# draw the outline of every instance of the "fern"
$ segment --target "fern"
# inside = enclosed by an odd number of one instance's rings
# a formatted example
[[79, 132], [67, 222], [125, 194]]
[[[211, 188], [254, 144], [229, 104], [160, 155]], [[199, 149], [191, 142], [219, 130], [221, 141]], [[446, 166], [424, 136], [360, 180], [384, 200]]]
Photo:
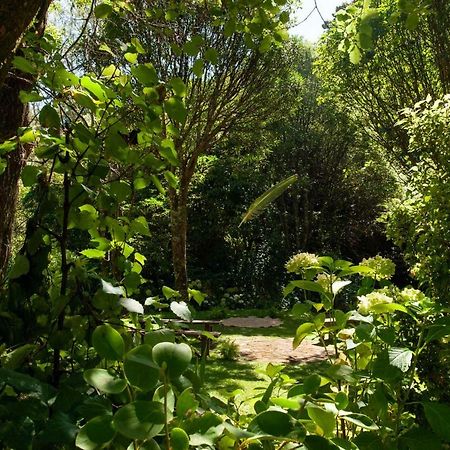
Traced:
[[275, 185], [268, 190], [254, 201], [244, 215], [242, 220], [239, 226], [251, 220], [261, 214], [265, 208], [287, 190], [291, 185], [297, 181], [298, 177], [297, 175], [293, 175]]

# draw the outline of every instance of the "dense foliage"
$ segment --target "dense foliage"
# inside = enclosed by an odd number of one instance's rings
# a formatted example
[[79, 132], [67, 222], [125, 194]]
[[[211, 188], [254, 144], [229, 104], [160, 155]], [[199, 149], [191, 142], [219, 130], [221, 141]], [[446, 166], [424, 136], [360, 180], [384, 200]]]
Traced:
[[[288, 36], [289, 12], [296, 5], [285, 0], [183, 1], [79, 1], [55, 3], [47, 26], [47, 13], [53, 1], [45, 0], [21, 9], [10, 0], [0, 6], [0, 109], [0, 193], [4, 199], [0, 214], [0, 449], [169, 449], [208, 448], [231, 449], [437, 449], [450, 447], [449, 364], [449, 154], [450, 120], [449, 5], [444, 0], [402, 1], [355, 1], [337, 12], [317, 50]], [[197, 311], [221, 317], [243, 306], [267, 307], [298, 322], [292, 333], [294, 350], [307, 338], [322, 346], [326, 357], [316, 373], [304, 378], [289, 377], [285, 366], [269, 363], [265, 370], [266, 386], [241, 409], [233, 393], [229, 399], [215, 397], [205, 388], [207, 352], [203, 344], [217, 338], [208, 331], [189, 330], [202, 340], [201, 348], [186, 330], [166, 324], [175, 317], [191, 325]], [[224, 361], [241, 358], [233, 340], [218, 345]], [[83, 20], [68, 17], [67, 6]]]

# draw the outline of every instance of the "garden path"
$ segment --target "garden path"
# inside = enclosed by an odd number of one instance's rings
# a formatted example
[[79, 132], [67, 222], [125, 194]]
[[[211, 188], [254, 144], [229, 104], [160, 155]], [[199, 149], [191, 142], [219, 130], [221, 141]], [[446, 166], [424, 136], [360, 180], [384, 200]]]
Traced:
[[[266, 336], [249, 336], [237, 335], [230, 338], [239, 345], [241, 356], [245, 359], [257, 362], [263, 362], [282, 363], [286, 364], [293, 363], [306, 363], [323, 360], [326, 356], [323, 348], [313, 344], [310, 340], [305, 339], [297, 349], [292, 349], [292, 338], [286, 338]], [[253, 316], [226, 319], [222, 321], [223, 325], [232, 327], [249, 328], [260, 328], [277, 327], [282, 323], [280, 319], [276, 319], [268, 317], [260, 318]]]

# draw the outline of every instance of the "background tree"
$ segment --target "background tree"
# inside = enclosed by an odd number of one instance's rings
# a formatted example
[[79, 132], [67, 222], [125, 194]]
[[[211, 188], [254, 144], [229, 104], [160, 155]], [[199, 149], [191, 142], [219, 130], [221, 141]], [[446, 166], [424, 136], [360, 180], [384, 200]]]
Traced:
[[[190, 184], [200, 155], [210, 152], [227, 134], [245, 121], [246, 125], [256, 127], [277, 110], [277, 105], [271, 101], [277, 78], [286, 66], [280, 62], [281, 53], [267, 55], [273, 41], [281, 43], [287, 36], [282, 24], [288, 20], [276, 4], [268, 4], [264, 10], [260, 4], [253, 11], [253, 16], [248, 16], [242, 12], [218, 8], [215, 3], [186, 2], [179, 9], [169, 2], [161, 1], [149, 8], [146, 3], [135, 2], [135, 9], [122, 20], [109, 24], [105, 31], [110, 45], [115, 45], [114, 36], [138, 39], [140, 44], [130, 49], [129, 60], [152, 61], [158, 78], [167, 82], [176, 92], [178, 96], [169, 101], [165, 101], [164, 85], [155, 95], [160, 96], [165, 112], [163, 120], [155, 122], [155, 127], [161, 127], [164, 143], [175, 177], [168, 175], [169, 194], [171, 215], [172, 255], [176, 288], [187, 298], [186, 242], [187, 232], [187, 207]], [[224, 23], [218, 20], [224, 14], [229, 14], [231, 19]]]
[[[23, 51], [20, 47], [21, 40], [32, 23], [31, 31], [35, 37], [41, 36], [45, 28], [47, 12], [52, 0], [28, 0], [23, 2], [4, 0], [0, 6], [0, 117], [0, 144], [17, 134], [19, 127], [27, 127], [30, 121], [28, 104], [22, 101], [20, 91], [30, 91], [34, 83], [35, 75], [21, 71], [22, 59], [18, 59], [15, 66], [10, 64], [14, 54], [22, 55]], [[0, 194], [3, 200], [3, 206], [0, 210], [0, 281], [4, 278], [11, 251], [13, 230], [18, 192], [18, 185], [21, 172], [31, 151], [31, 147], [27, 145], [20, 145], [13, 151], [9, 152], [2, 157], [2, 152], [0, 152]]]

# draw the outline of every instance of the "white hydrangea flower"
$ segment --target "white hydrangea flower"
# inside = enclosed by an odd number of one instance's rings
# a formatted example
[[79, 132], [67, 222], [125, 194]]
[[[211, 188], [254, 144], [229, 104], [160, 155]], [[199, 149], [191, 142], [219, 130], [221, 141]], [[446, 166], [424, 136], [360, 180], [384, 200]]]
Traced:
[[292, 256], [286, 264], [286, 268], [288, 272], [299, 273], [303, 269], [319, 265], [319, 259], [317, 255], [311, 253], [303, 252]]
[[377, 280], [387, 280], [391, 279], [395, 272], [396, 267], [394, 262], [391, 260], [377, 255], [377, 256], [370, 258], [362, 260], [361, 265], [369, 267], [373, 271], [372, 277]]
[[358, 296], [359, 303], [358, 308], [358, 312], [363, 315], [367, 315], [371, 313], [374, 305], [382, 304], [386, 304], [393, 303], [393, 298], [380, 291], [375, 291], [363, 296]]

